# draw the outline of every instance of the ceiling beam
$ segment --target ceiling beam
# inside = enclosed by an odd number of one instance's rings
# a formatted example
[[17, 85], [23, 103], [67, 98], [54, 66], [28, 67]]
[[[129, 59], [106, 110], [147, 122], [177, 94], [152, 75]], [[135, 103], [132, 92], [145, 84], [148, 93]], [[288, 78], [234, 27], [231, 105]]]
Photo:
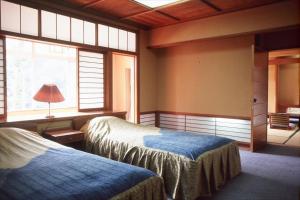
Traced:
[[103, 0], [96, 0], [94, 1], [93, 1], [82, 6], [79, 7], [83, 9], [91, 7], [99, 3], [105, 1]]
[[147, 9], [148, 10], [136, 13], [126, 16], [120, 18], [120, 20], [130, 19], [130, 18], [145, 14], [153, 12], [156, 12], [167, 17], [171, 18], [176, 21], [180, 21], [180, 19], [172, 15], [166, 13], [162, 11], [161, 10], [161, 9], [169, 7], [186, 2], [191, 0], [183, 0], [179, 1], [169, 4], [161, 6], [155, 8], [151, 8], [143, 4], [133, 0], [130, 0], [133, 2]]
[[176, 21], [180, 21], [180, 19], [176, 17], [161, 11], [157, 10], [154, 12], [156, 12], [167, 17], [174, 19]]
[[156, 12], [160, 14], [173, 19], [173, 20], [180, 21], [180, 19], [176, 17], [171, 15], [159, 10], [161, 8], [155, 8], [153, 9], [152, 9], [145, 11], [140, 12], [133, 14], [123, 17], [120, 18], [120, 20], [130, 19], [130, 18], [138, 16], [149, 13], [154, 12]]
[[287, 64], [291, 64], [300, 63], [300, 58], [275, 58], [277, 59], [273, 59], [269, 60], [269, 65], [278, 65]]
[[277, 50], [269, 52], [269, 58], [273, 58], [285, 56], [293, 56], [300, 55], [300, 48], [294, 48], [296, 49], [291, 49]]
[[201, 0], [201, 2], [202, 2], [208, 6], [212, 8], [216, 11], [220, 12], [223, 11], [223, 10], [214, 4], [207, 0]]

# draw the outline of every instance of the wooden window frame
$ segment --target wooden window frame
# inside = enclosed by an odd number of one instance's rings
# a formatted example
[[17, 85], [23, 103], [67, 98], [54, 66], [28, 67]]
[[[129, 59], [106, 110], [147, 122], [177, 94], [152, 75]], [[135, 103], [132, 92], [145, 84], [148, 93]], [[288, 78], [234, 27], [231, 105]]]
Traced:
[[0, 38], [3, 42], [2, 49], [3, 47], [3, 96], [4, 106], [3, 110], [4, 108], [4, 112], [1, 116], [0, 114], [0, 120], [8, 118], [7, 117], [7, 93], [6, 72], [6, 38], [0, 35]]
[[[78, 50], [83, 50], [100, 53], [104, 54], [104, 107], [100, 109], [94, 109], [89, 111], [103, 110], [106, 111], [111, 111], [112, 109], [112, 52], [121, 53], [132, 55], [136, 56], [137, 62], [136, 66], [137, 80], [137, 111], [137, 120], [139, 123], [140, 105], [140, 63], [139, 52], [140, 50], [139, 45], [140, 41], [139, 40], [140, 36], [138, 31], [139, 30], [124, 26], [120, 26], [110, 23], [103, 21], [98, 17], [94, 15], [87, 15], [83, 13], [77, 12], [71, 9], [65, 11], [63, 6], [57, 6], [59, 7], [52, 6], [46, 7], [37, 3], [24, 1], [20, 0], [4, 0], [12, 3], [19, 4], [22, 6], [26, 6], [38, 10], [38, 35], [36, 36], [13, 32], [1, 30], [1, 18], [0, 21], [0, 38], [4, 38], [4, 42], [6, 37], [6, 36], [19, 37], [19, 38], [33, 40], [41, 42], [52, 43], [63, 45], [76, 47], [78, 53]], [[127, 31], [127, 38], [129, 32], [135, 33], [136, 37], [135, 52], [109, 48], [110, 47], [103, 47], [98, 45], [98, 23], [106, 26], [124, 30]], [[70, 17], [70, 41], [61, 40], [42, 37], [41, 28], [42, 28], [41, 23], [41, 11], [43, 10]], [[85, 44], [71, 42], [71, 19], [72, 17], [95, 23], [96, 27], [95, 31], [96, 42], [94, 46]], [[5, 98], [5, 116], [1, 116], [4, 118], [7, 118], [7, 102], [6, 87], [7, 89], [6, 80], [6, 70], [4, 68], [5, 90], [4, 88]], [[4, 48], [4, 58], [6, 58], [6, 48]], [[6, 69], [6, 62], [4, 60], [4, 65]], [[77, 96], [77, 100], [79, 103], [78, 98], [79, 96]], [[78, 82], [77, 87], [79, 87]], [[1, 0], [0, 5], [1, 7]]]
[[[112, 106], [112, 75], [110, 62], [107, 61], [111, 58], [110, 54], [112, 53], [107, 52], [103, 52], [90, 49], [82, 48], [77, 48], [77, 108], [79, 112], [101, 111], [104, 111], [111, 110]], [[79, 67], [80, 69], [79, 62], [79, 52], [81, 51], [103, 54], [103, 82], [103, 87], [104, 93], [103, 91], [104, 98], [103, 96], [104, 103], [102, 108], [96, 108], [80, 109], [80, 88], [79, 78], [80, 80], [79, 71]]]
[[[112, 51], [120, 53], [131, 54], [138, 55], [138, 31], [131, 28], [113, 25], [114, 24], [109, 24], [100, 20], [95, 16], [86, 16], [74, 14], [70, 11], [63, 11], [63, 9], [57, 9], [49, 7], [46, 8], [36, 3], [31, 3], [26, 1], [16, 0], [3, 0], [12, 3], [19, 4], [20, 6], [24, 6], [38, 10], [38, 35], [36, 36], [13, 32], [1, 30], [1, 22], [0, 25], [0, 35], [7, 35], [38, 40], [63, 44], [86, 48], [96, 49], [102, 51]], [[72, 40], [70, 37], [70, 41], [66, 41], [57, 39], [57, 32], [56, 34], [56, 38], [51, 38], [43, 37], [41, 29], [42, 29], [42, 19], [41, 14], [42, 10], [45, 11], [55, 13], [57, 19], [57, 14], [63, 15], [68, 17], [72, 18], [74, 18], [93, 23], [96, 25], [95, 30], [95, 35], [96, 39], [95, 41], [95, 45], [84, 44], [84, 39], [82, 43], [72, 42]], [[106, 26], [118, 29], [121, 29], [125, 31], [134, 33], [136, 36], [136, 46], [135, 51], [123, 50], [106, 47], [98, 46], [98, 24], [106, 25]], [[70, 36], [72, 31], [70, 28]], [[127, 35], [127, 41], [128, 39], [128, 33]], [[119, 39], [119, 33], [118, 36]], [[119, 47], [119, 41], [118, 44]], [[1, 2], [0, 5], [1, 7]], [[84, 38], [84, 33], [83, 36]]]

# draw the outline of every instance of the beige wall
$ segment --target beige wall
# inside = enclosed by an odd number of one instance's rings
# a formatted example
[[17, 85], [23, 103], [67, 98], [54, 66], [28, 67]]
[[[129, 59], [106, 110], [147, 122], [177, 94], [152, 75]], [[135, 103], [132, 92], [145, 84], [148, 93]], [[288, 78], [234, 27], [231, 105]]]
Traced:
[[247, 117], [251, 116], [251, 92], [252, 88], [251, 77], [251, 68], [253, 64], [252, 56], [253, 58], [252, 46], [254, 39], [252, 35], [242, 37], [218, 40], [193, 43], [162, 49], [158, 53], [158, 67], [157, 72], [158, 76], [157, 95], [158, 100], [157, 109], [163, 111], [189, 112], [194, 113], [223, 115]]
[[281, 105], [299, 105], [299, 64], [291, 64], [287, 65], [281, 66], [279, 68], [279, 90], [278, 103]]
[[157, 106], [156, 102], [157, 98], [157, 82], [156, 78], [157, 72], [157, 59], [154, 50], [150, 49], [147, 48], [149, 40], [149, 33], [145, 31], [140, 31], [140, 60], [139, 64], [140, 70], [140, 112], [151, 111], [152, 111], [156, 110]]
[[239, 35], [247, 33], [260, 32], [260, 31], [283, 27], [298, 25], [300, 24], [300, 14], [299, 9], [300, 5], [299, 0], [289, 0], [269, 5], [246, 10], [216, 16], [192, 21], [177, 24], [155, 29], [151, 31], [150, 46], [168, 46], [179, 43], [196, 40], [220, 37], [226, 37], [234, 35]]
[[268, 72], [268, 112], [276, 113], [276, 78], [277, 74], [276, 71], [277, 66], [275, 65], [269, 65]]

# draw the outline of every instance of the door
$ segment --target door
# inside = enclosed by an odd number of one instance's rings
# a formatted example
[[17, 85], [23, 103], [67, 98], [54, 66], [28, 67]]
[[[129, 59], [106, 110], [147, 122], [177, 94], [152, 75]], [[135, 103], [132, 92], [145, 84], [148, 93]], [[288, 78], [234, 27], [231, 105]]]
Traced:
[[113, 65], [112, 69], [113, 75], [113, 110], [118, 111], [126, 111], [126, 120], [132, 122], [136, 122], [136, 97], [135, 99], [136, 93], [136, 77], [135, 60], [135, 56], [116, 53], [113, 53]]
[[262, 51], [260, 52], [255, 50], [254, 55], [254, 65], [252, 69], [252, 78], [253, 90], [252, 113], [252, 128], [251, 147], [251, 151], [255, 151], [264, 147], [267, 143], [267, 121], [268, 111], [267, 113], [268, 107], [268, 52]]

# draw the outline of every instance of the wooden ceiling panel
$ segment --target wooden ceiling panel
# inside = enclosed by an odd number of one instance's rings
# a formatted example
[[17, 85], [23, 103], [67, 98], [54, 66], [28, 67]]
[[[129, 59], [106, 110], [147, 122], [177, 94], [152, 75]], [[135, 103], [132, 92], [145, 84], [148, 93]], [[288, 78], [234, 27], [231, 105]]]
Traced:
[[202, 18], [223, 14], [225, 13], [238, 11], [255, 7], [279, 2], [284, 0], [182, 0], [173, 4], [168, 5], [155, 8], [150, 8], [132, 0], [50, 0], [53, 1], [61, 1], [82, 11], [97, 13], [100, 15], [110, 16], [122, 22], [134, 22], [137, 26], [142, 25], [145, 29], [144, 25], [148, 26], [148, 28], [153, 28]]
[[222, 9], [223, 10], [236, 10], [248, 8], [254, 7], [267, 4], [274, 3], [279, 1], [281, 0], [209, 0], [209, 2], [218, 7]]
[[103, 1], [99, 1], [99, 3], [94, 4], [92, 8], [95, 10], [99, 11], [116, 16], [121, 18], [126, 16], [142, 12], [149, 10], [149, 9], [143, 6], [132, 1], [126, 0], [101, 0]]
[[63, 0], [66, 2], [74, 5], [78, 7], [81, 7], [88, 4], [95, 2], [95, 0]]
[[138, 23], [143, 23], [141, 24], [147, 25], [151, 27], [155, 27], [164, 26], [170, 24], [176, 23], [178, 20], [175, 19], [167, 16], [161, 13], [154, 11], [150, 12], [148, 12], [144, 14], [140, 15], [137, 15], [130, 18], [130, 20], [132, 20]]
[[190, 0], [192, 1], [187, 1], [180, 4], [178, 4], [160, 9], [158, 10], [173, 16], [176, 17], [182, 21], [184, 21], [201, 18], [207, 16], [213, 15], [216, 14], [217, 11], [211, 7], [199, 0]]

